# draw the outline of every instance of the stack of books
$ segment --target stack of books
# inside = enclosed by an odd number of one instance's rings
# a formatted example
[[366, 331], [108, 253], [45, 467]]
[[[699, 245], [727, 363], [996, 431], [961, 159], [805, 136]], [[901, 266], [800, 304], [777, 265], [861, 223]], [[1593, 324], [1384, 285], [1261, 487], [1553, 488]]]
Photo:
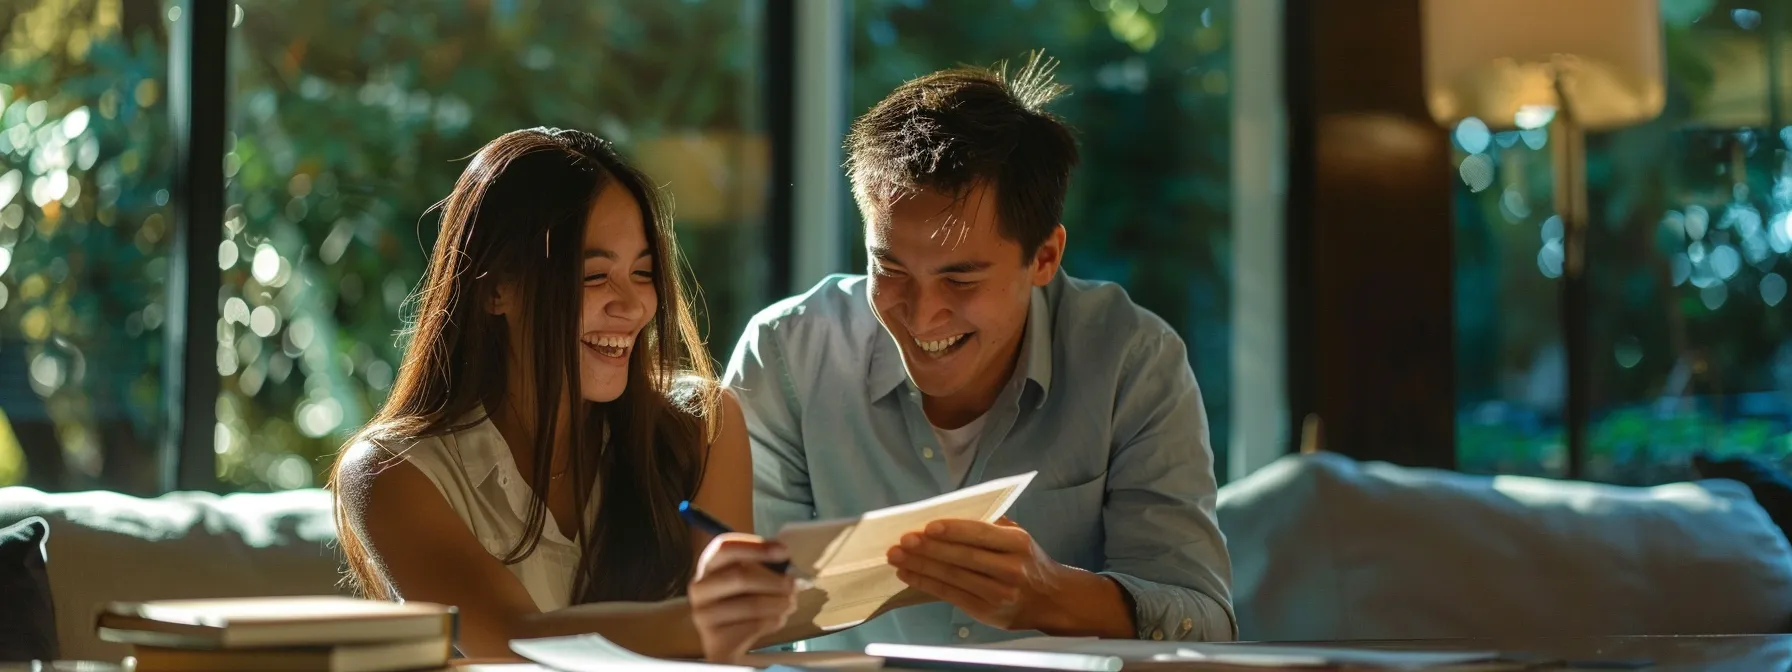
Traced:
[[424, 603], [399, 603], [318, 596], [116, 603], [108, 604], [96, 619], [97, 634], [103, 640], [132, 645], [136, 671], [145, 672], [171, 671], [392, 672], [445, 668], [456, 634], [457, 614], [453, 607]]

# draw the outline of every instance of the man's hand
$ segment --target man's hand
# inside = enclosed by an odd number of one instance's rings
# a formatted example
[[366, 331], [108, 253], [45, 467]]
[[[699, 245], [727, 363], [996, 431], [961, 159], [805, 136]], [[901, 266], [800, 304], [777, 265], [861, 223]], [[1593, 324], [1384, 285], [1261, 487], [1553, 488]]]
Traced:
[[1104, 577], [1057, 563], [1044, 552], [1027, 532], [1004, 518], [998, 525], [966, 520], [935, 521], [923, 533], [907, 535], [886, 554], [902, 582], [954, 605], [982, 623], [1007, 630], [1036, 630], [1059, 636], [1094, 635], [1115, 638], [1134, 638], [1131, 614], [1117, 584]]
[[715, 537], [701, 556], [695, 577], [688, 590], [692, 614], [707, 659], [713, 662], [735, 662], [761, 638], [781, 628], [796, 607], [794, 579], [772, 572], [763, 563], [787, 560], [788, 554], [781, 545], [747, 534], [727, 534]]

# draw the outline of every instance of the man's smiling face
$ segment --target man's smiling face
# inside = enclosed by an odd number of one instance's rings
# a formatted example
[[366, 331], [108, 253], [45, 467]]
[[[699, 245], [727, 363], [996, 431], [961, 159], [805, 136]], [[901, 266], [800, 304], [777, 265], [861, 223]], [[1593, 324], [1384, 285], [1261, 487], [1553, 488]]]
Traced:
[[1003, 236], [999, 223], [995, 186], [978, 183], [961, 198], [924, 189], [893, 201], [866, 229], [872, 309], [900, 348], [907, 374], [924, 395], [950, 402], [992, 398], [1010, 375], [1026, 325], [1032, 287], [1046, 284], [1056, 271], [1063, 243], [1062, 227], [1033, 254], [1025, 256], [1018, 242]]

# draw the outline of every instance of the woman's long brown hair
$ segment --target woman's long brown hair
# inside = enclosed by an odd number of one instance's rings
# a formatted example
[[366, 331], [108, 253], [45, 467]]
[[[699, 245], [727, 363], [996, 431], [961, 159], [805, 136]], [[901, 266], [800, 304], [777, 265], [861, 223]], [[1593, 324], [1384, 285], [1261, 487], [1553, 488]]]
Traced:
[[[659, 600], [681, 594], [692, 570], [693, 554], [688, 529], [674, 511], [679, 502], [692, 497], [703, 476], [705, 444], [714, 435], [719, 395], [684, 288], [686, 270], [673, 238], [669, 215], [654, 185], [598, 137], [579, 131], [537, 128], [507, 133], [477, 151], [440, 207], [440, 230], [425, 277], [412, 298], [408, 344], [393, 389], [377, 416], [352, 441], [390, 447], [463, 429], [486, 419], [486, 408], [504, 408], [510, 348], [531, 362], [534, 400], [532, 483], [549, 483], [560, 399], [572, 401], [569, 469], [574, 476], [576, 511], [586, 512], [592, 482], [601, 483], [598, 516], [582, 529], [583, 558], [570, 602]], [[589, 210], [601, 191], [613, 184], [627, 188], [640, 206], [652, 259], [658, 308], [630, 356], [627, 387], [619, 399], [598, 405], [584, 401], [579, 389], [578, 349], [583, 233]], [[361, 594], [378, 599], [397, 598], [372, 552], [347, 516], [340, 484], [345, 463], [339, 457], [332, 479], [340, 543], [350, 573], [346, 578]], [[501, 280], [515, 281], [532, 343], [510, 344], [504, 318], [484, 310], [485, 300]], [[527, 515], [525, 532], [503, 560], [515, 564], [535, 551], [546, 521], [545, 490], [537, 487]]]

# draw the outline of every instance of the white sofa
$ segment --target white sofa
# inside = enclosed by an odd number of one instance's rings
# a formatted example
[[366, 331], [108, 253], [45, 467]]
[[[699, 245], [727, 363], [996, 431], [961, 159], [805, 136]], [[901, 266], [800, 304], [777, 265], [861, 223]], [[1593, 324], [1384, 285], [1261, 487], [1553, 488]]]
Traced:
[[337, 591], [339, 574], [329, 493], [319, 490], [220, 496], [204, 493], [174, 493], [149, 500], [108, 492], [46, 494], [30, 488], [0, 488], [0, 527], [36, 514], [49, 521], [48, 564], [62, 657], [77, 660], [117, 660], [128, 654], [128, 647], [99, 641], [93, 634], [93, 619], [98, 607], [108, 601], [271, 595], [329, 594]]
[[1713, 480], [1640, 488], [1518, 477], [1487, 477], [1353, 461], [1333, 453], [1288, 456], [1221, 490], [1219, 516], [1234, 563], [1234, 596], [1242, 637], [1249, 639], [1308, 640], [1693, 634], [1786, 632], [1792, 621], [1792, 547], [1744, 485], [1730, 480]]
[[[1490, 478], [1373, 464], [1322, 453], [1287, 457], [1221, 490], [1218, 514], [1234, 561], [1234, 597], [1243, 639], [1283, 641], [1587, 634], [1743, 633], [1780, 631], [1792, 615], [1792, 549], [1740, 483], [1708, 481], [1642, 489], [1520, 478]], [[50, 565], [63, 656], [74, 659], [117, 659], [126, 651], [92, 636], [93, 609], [108, 600], [337, 593], [339, 574], [328, 494], [320, 490], [222, 496], [182, 493], [144, 500], [111, 493], [46, 494], [23, 488], [0, 489], [0, 526], [33, 514], [50, 520]]]

